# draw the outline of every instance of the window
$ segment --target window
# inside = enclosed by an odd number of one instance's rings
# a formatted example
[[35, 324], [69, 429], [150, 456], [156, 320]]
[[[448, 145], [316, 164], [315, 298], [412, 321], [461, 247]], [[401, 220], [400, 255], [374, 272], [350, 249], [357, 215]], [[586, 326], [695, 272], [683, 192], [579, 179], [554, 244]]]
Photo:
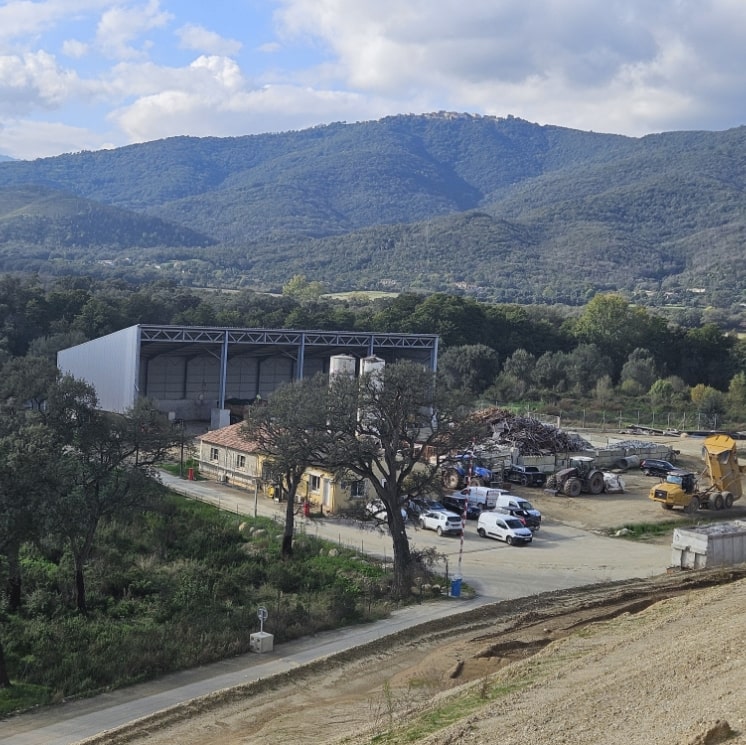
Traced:
[[218, 460], [219, 454], [218, 448], [212, 447], [210, 449], [210, 456], [209, 456], [211, 461], [216, 461]]
[[238, 468], [245, 468], [246, 464], [246, 456], [242, 455], [238, 455], [236, 459], [236, 464]]
[[321, 479], [319, 476], [311, 475], [309, 478], [309, 484], [311, 491], [316, 492], [320, 490], [321, 483]]
[[365, 480], [359, 480], [357, 481], [353, 481], [350, 486], [352, 498], [365, 498]]

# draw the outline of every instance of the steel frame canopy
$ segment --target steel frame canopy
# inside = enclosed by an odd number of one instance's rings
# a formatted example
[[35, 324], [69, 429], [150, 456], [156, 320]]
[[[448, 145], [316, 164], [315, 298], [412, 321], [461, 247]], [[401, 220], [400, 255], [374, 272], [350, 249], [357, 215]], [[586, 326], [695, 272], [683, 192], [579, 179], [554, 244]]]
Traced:
[[433, 371], [437, 369], [438, 335], [422, 334], [188, 326], [141, 324], [59, 352], [58, 367], [95, 385], [101, 408], [120, 412], [133, 405], [137, 395], [155, 398], [167, 410], [175, 410], [180, 418], [206, 418], [206, 411], [195, 417], [188, 411], [181, 412], [184, 402], [198, 398], [194, 391], [201, 386], [198, 379], [202, 375], [200, 405], [205, 399], [221, 410], [225, 408], [229, 384], [235, 397], [237, 390], [241, 398], [251, 399], [268, 392], [281, 383], [300, 379], [320, 371], [328, 372], [331, 357], [344, 353], [359, 359], [377, 355], [389, 363], [403, 358], [418, 361]]

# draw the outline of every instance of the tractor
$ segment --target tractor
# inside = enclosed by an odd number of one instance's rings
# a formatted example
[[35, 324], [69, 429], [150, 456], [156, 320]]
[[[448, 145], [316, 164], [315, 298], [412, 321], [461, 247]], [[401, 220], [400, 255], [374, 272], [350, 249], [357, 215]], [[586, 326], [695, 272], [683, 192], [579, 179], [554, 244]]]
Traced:
[[468, 485], [473, 486], [489, 486], [494, 479], [493, 471], [487, 467], [475, 456], [471, 453], [464, 453], [449, 460], [443, 467], [441, 474], [442, 485], [451, 490], [458, 490]]
[[582, 456], [576, 456], [570, 458], [568, 467], [557, 472], [548, 480], [547, 487], [571, 497], [577, 497], [582, 493], [599, 494], [604, 491], [605, 482], [603, 472], [595, 467], [593, 458]]

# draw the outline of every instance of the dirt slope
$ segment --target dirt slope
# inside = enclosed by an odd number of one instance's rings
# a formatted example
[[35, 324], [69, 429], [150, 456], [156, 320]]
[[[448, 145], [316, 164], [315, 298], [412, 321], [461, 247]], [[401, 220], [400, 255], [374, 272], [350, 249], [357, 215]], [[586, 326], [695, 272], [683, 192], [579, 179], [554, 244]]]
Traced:
[[746, 662], [740, 618], [746, 602], [746, 568], [727, 572], [681, 573], [548, 594], [501, 603], [386, 639], [307, 671], [301, 671], [271, 688], [264, 682], [209, 697], [106, 737], [107, 744], [270, 745], [408, 743], [485, 745], [502, 742], [594, 744], [713, 745], [729, 734], [733, 743], [746, 743]]

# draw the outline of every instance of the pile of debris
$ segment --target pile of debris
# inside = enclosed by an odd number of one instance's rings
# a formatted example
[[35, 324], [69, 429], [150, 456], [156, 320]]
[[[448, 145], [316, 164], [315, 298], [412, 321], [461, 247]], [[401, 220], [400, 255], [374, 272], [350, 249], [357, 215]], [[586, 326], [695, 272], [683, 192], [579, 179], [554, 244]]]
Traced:
[[542, 422], [535, 418], [516, 415], [507, 410], [495, 408], [479, 412], [479, 418], [491, 427], [493, 438], [497, 443], [517, 448], [522, 455], [540, 455], [567, 452], [575, 452], [591, 449], [591, 444], [577, 434], [565, 432], [554, 426]]

